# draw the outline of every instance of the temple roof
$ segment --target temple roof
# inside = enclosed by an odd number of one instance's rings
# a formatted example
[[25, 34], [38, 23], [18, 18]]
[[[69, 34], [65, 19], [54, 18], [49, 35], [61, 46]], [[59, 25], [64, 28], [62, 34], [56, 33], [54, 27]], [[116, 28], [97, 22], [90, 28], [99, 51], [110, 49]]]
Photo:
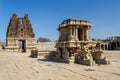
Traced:
[[75, 26], [86, 26], [91, 27], [92, 25], [89, 21], [77, 19], [70, 18], [65, 20], [58, 26], [58, 29], [60, 29], [60, 28], [74, 25]]

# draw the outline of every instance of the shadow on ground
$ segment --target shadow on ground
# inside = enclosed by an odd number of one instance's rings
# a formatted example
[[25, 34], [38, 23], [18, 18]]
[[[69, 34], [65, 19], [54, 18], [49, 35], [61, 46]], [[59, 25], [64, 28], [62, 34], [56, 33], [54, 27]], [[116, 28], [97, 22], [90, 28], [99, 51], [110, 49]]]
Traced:
[[48, 55], [44, 56], [44, 59], [38, 59], [38, 61], [53, 62], [60, 63], [64, 63], [68, 64], [69, 62], [69, 60], [61, 59], [56, 58], [55, 56], [55, 52], [52, 52]]

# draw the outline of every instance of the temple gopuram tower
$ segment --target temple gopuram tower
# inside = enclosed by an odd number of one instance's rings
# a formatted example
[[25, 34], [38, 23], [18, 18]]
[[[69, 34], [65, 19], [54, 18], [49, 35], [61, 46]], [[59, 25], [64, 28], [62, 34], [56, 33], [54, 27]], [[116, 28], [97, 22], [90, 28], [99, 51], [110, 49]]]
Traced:
[[7, 50], [12, 51], [26, 52], [31, 50], [36, 48], [35, 47], [34, 44], [35, 46], [35, 34], [34, 34], [32, 26], [30, 21], [28, 17], [28, 14], [25, 14], [25, 16], [23, 18], [19, 17], [18, 18], [16, 14], [13, 14], [11, 18], [7, 29], [6, 36], [6, 46]]

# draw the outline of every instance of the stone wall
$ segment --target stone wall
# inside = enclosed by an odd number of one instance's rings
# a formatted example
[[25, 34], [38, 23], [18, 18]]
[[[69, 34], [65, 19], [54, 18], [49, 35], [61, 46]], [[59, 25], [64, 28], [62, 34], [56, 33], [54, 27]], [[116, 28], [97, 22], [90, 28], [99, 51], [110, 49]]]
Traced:
[[40, 43], [36, 43], [35, 46], [37, 48], [39, 56], [42, 55], [50, 54], [51, 52], [56, 51], [55, 44], [56, 46], [56, 42], [38, 42]]

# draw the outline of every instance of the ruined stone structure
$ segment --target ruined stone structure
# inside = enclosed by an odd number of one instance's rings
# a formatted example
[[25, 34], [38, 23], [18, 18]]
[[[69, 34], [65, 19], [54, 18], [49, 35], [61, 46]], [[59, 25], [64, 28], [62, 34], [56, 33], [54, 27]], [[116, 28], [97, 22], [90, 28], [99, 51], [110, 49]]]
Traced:
[[75, 59], [75, 62], [82, 64], [89, 65], [93, 65], [96, 61], [96, 63], [98, 62], [99, 64], [102, 63], [104, 64], [105, 63], [107, 64], [106, 60], [101, 58], [101, 55], [98, 56], [96, 60], [96, 55], [94, 56], [93, 57], [92, 53], [95, 54], [93, 53], [103, 54], [100, 52], [92, 49], [95, 49], [96, 45], [96, 41], [92, 41], [92, 40], [88, 38], [88, 29], [90, 29], [92, 25], [90, 22], [83, 20], [72, 19], [68, 19], [64, 21], [58, 26], [59, 36], [58, 43], [57, 41], [56, 46], [57, 48], [55, 57], [59, 59], [66, 60], [68, 63], [73, 55]]
[[13, 14], [11, 18], [7, 29], [6, 36], [6, 49], [12, 51], [26, 52], [31, 50], [36, 48], [35, 47], [34, 45], [35, 43], [35, 37], [32, 27], [31, 23], [28, 17], [28, 14], [25, 15], [24, 18], [19, 17], [18, 18], [16, 14]]
[[117, 37], [109, 37], [105, 40], [103, 40], [100, 42], [98, 43], [100, 44], [100, 48], [104, 50], [120, 50], [120, 36], [115, 36]]
[[112, 50], [120, 50], [120, 36], [115, 36], [117, 37], [109, 37], [107, 38], [108, 42], [108, 48], [105, 49]]

